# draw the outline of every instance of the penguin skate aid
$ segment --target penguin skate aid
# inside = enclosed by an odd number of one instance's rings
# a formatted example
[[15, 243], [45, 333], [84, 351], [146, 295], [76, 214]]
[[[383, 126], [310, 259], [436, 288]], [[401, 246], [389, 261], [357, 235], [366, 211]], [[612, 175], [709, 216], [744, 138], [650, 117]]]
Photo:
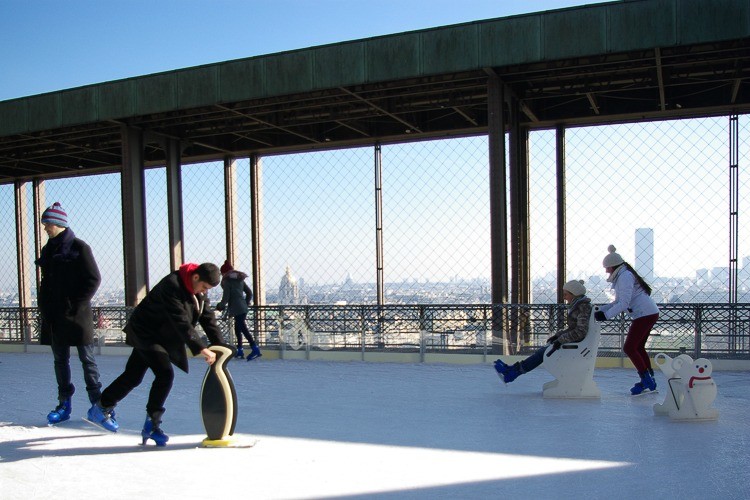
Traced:
[[211, 351], [196, 327], [199, 323], [212, 345], [221, 345], [223, 341], [213, 310], [210, 306], [206, 292], [219, 284], [221, 277], [218, 266], [211, 263], [196, 264], [188, 263], [164, 277], [135, 308], [124, 328], [127, 344], [133, 348], [124, 370], [101, 394], [101, 398], [93, 405], [89, 415], [91, 422], [115, 433], [119, 427], [114, 414], [114, 407], [141, 383], [146, 372], [150, 370], [154, 376], [146, 407], [146, 418], [141, 435], [144, 445], [151, 439], [159, 446], [165, 446], [169, 438], [161, 428], [162, 418], [166, 411], [165, 404], [174, 380], [173, 364], [187, 373], [189, 368], [186, 346], [194, 356], [201, 355], [210, 366], [216, 361], [216, 353]]

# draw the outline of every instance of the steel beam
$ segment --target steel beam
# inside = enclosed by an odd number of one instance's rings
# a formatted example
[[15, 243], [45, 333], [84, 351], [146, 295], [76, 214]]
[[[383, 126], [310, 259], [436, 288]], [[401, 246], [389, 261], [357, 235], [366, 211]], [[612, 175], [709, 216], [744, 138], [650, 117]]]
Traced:
[[566, 175], [565, 137], [566, 129], [563, 125], [559, 125], [556, 129], [556, 172], [557, 216], [557, 303], [564, 303], [562, 288], [566, 280]]
[[237, 245], [237, 232], [236, 199], [237, 195], [236, 190], [236, 163], [235, 158], [229, 156], [224, 158], [224, 172], [225, 222], [226, 254], [226, 258], [232, 265], [236, 265]]
[[166, 159], [167, 207], [168, 223], [170, 270], [177, 270], [184, 261], [184, 239], [183, 224], [182, 193], [181, 166], [180, 160], [181, 152], [180, 140], [172, 139], [167, 139], [165, 146]]
[[143, 161], [143, 152], [144, 144], [142, 131], [122, 125], [121, 131], [123, 148], [122, 153], [123, 158], [121, 179], [124, 259], [125, 279], [125, 306], [136, 306], [146, 295], [148, 288], [148, 269], [146, 223], [145, 190], [145, 179]]

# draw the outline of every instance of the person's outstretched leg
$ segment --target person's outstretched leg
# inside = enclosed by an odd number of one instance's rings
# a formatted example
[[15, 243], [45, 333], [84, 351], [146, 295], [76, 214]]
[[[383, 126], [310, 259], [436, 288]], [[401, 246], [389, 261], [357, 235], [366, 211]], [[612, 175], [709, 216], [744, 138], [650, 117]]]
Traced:
[[145, 361], [154, 374], [154, 380], [152, 383], [146, 408], [147, 414], [151, 415], [159, 413], [159, 416], [165, 412], [164, 404], [171, 390], [174, 377], [174, 373], [172, 365], [168, 355], [164, 352], [152, 351], [140, 351]]

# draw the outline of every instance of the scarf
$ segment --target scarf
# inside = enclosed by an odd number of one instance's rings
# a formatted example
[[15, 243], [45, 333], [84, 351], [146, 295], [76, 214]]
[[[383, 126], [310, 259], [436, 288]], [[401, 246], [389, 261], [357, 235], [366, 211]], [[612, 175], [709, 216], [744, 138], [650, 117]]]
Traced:
[[78, 258], [81, 253], [71, 247], [76, 237], [72, 229], [67, 228], [55, 237], [49, 239], [47, 244], [43, 248], [40, 255], [40, 258], [35, 261], [36, 265], [44, 267], [53, 261], [64, 262], [70, 262]]
[[623, 268], [624, 267], [622, 264], [615, 269], [613, 271], [607, 279], [606, 281], [612, 283], [615, 281], [617, 276]]

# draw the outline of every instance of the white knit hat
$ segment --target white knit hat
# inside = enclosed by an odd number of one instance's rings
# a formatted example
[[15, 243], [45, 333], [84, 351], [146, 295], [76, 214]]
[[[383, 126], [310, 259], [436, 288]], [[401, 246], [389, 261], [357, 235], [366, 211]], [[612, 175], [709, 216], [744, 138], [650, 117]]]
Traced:
[[620, 265], [624, 263], [623, 259], [617, 252], [616, 254], [616, 249], [614, 245], [609, 245], [608, 250], [609, 253], [604, 257], [603, 262], [603, 267], [607, 268], [608, 267], [615, 267]]
[[586, 289], [584, 285], [584, 280], [571, 280], [563, 285], [563, 290], [570, 292], [573, 295], [577, 297], [582, 296], [586, 294]]

